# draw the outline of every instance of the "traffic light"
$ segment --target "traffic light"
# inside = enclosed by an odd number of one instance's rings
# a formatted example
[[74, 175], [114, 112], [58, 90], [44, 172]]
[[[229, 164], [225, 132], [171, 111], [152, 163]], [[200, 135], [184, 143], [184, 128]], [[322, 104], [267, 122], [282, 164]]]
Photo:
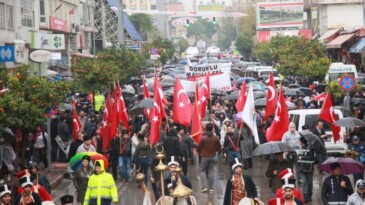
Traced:
[[190, 22], [187, 18], [186, 23], [186, 27], [189, 27], [190, 26]]
[[216, 19], [217, 18], [213, 17], [213, 24], [216, 24]]

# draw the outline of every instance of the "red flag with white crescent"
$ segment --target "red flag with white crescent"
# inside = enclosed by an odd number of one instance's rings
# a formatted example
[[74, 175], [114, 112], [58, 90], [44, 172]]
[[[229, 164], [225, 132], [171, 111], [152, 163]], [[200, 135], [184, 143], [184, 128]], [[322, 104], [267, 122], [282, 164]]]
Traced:
[[119, 123], [121, 120], [125, 128], [129, 131], [130, 131], [129, 124], [129, 119], [128, 115], [127, 110], [124, 99], [122, 94], [122, 90], [119, 83], [118, 81], [117, 104], [118, 102], [118, 115]]
[[73, 132], [74, 140], [76, 140], [80, 131], [81, 131], [81, 123], [79, 119], [75, 110], [76, 109], [72, 109], [73, 121]]
[[195, 95], [193, 111], [192, 122], [192, 127], [191, 134], [193, 138], [196, 143], [199, 143], [202, 136], [202, 118], [200, 114], [200, 104], [198, 94], [198, 84], [196, 84], [196, 91]]
[[274, 114], [277, 106], [277, 99], [275, 85], [274, 76], [272, 71], [270, 74], [269, 81], [267, 97], [267, 101], [266, 105], [265, 114], [264, 120], [267, 121], [269, 117], [270, 116]]
[[108, 149], [110, 142], [111, 139], [110, 134], [110, 129], [109, 131], [110, 125], [109, 114], [111, 111], [110, 97], [110, 93], [109, 91], [105, 102], [105, 109], [103, 115], [103, 119], [101, 125], [101, 129], [100, 127], [102, 138], [102, 149], [104, 152]]
[[[147, 86], [144, 81], [143, 86], [144, 99], [149, 99], [150, 97], [147, 87]], [[144, 109], [144, 113], [148, 118], [151, 112], [151, 110], [146, 108]]]
[[175, 82], [174, 94], [173, 105], [173, 121], [177, 123], [181, 124], [185, 126], [189, 126], [190, 124], [193, 111], [193, 107], [188, 96], [181, 83], [178, 77]]
[[236, 107], [237, 112], [242, 112], [244, 108], [247, 96], [247, 87], [245, 79], [241, 87], [241, 89], [239, 93], [239, 95], [235, 105]]
[[335, 125], [334, 124], [335, 121], [337, 121], [337, 117], [334, 111], [334, 109], [330, 93], [328, 92], [325, 100], [320, 113], [319, 115], [319, 119], [321, 119], [325, 121], [330, 124], [334, 139], [335, 144], [340, 138], [340, 130], [341, 128]]

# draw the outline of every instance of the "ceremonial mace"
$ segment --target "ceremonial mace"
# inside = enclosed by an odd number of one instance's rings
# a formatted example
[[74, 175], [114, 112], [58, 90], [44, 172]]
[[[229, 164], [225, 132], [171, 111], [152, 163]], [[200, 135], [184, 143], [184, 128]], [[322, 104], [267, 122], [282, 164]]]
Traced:
[[156, 159], [160, 160], [159, 161], [159, 163], [155, 168], [155, 170], [158, 172], [160, 172], [160, 177], [161, 189], [162, 201], [162, 205], [166, 205], [165, 193], [164, 182], [164, 174], [168, 167], [161, 161], [164, 159], [165, 155], [163, 154], [164, 150], [162, 146], [160, 152], [157, 147], [156, 150], [156, 154], [157, 152]]

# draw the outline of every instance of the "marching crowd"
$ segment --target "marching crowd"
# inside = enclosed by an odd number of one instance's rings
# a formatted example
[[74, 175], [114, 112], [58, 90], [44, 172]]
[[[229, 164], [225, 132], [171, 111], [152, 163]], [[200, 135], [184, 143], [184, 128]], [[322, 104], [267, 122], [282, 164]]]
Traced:
[[[77, 153], [88, 152], [96, 152], [108, 157], [108, 162], [111, 166], [107, 169], [103, 160], [96, 160], [92, 166], [90, 156], [85, 155], [82, 159], [82, 165], [72, 173], [73, 183], [77, 191], [76, 202], [86, 205], [119, 203], [115, 181], [130, 182], [132, 170], [137, 170], [145, 175], [144, 184], [152, 183], [156, 202], [163, 193], [157, 182], [159, 178], [153, 168], [159, 163], [155, 158], [158, 148], [163, 148], [168, 169], [164, 179], [165, 187], [164, 194], [169, 195], [177, 185], [176, 168], [182, 167], [181, 179], [184, 185], [191, 188], [191, 184], [188, 177], [188, 164], [199, 164], [202, 193], [213, 193], [216, 170], [219, 157], [223, 156], [232, 176], [227, 182], [224, 199], [224, 205], [238, 205], [242, 199], [247, 198], [260, 202], [254, 179], [244, 173], [244, 170], [253, 168], [252, 153], [256, 146], [251, 128], [236, 118], [237, 112], [233, 101], [224, 100], [222, 96], [216, 96], [211, 99], [211, 107], [203, 120], [204, 133], [200, 141], [196, 142], [191, 136], [191, 128], [175, 123], [172, 119], [172, 99], [165, 105], [167, 116], [161, 123], [159, 142], [153, 146], [149, 144], [151, 124], [144, 115], [129, 116], [129, 127], [120, 126], [117, 133], [110, 143], [107, 150], [103, 150], [101, 130], [105, 99], [100, 93], [96, 93], [92, 103], [86, 95], [78, 95], [75, 109], [81, 124], [81, 130], [76, 139], [73, 138], [73, 117], [70, 108], [60, 111], [59, 117], [51, 121], [52, 133], [47, 134], [42, 126], [38, 126], [36, 132], [30, 134], [26, 140], [24, 157], [27, 163], [24, 167], [15, 162], [19, 154], [19, 148], [6, 141], [1, 144], [2, 158], [0, 164], [7, 174], [2, 174], [0, 190], [0, 204], [39, 204], [52, 200], [50, 183], [40, 169], [49, 166], [46, 153], [48, 141], [51, 140], [51, 161], [69, 162]], [[274, 205], [282, 204], [289, 205], [297, 205], [306, 204], [312, 201], [315, 164], [321, 165], [327, 158], [323, 140], [326, 136], [322, 121], [318, 121], [313, 129], [305, 125], [301, 129], [318, 136], [323, 146], [315, 146], [297, 131], [294, 123], [290, 123], [288, 130], [281, 139], [295, 150], [301, 150], [301, 152], [280, 152], [260, 158], [268, 162], [266, 174], [273, 198], [267, 204]], [[331, 163], [332, 174], [324, 180], [321, 190], [322, 201], [326, 205], [360, 205], [364, 203], [365, 193], [364, 174], [354, 174], [355, 192], [349, 178], [342, 174], [340, 163]], [[345, 134], [349, 149], [357, 153], [355, 159], [365, 164], [365, 134], [358, 126], [353, 132]], [[272, 122], [272, 116], [268, 121], [264, 121], [265, 110], [256, 110], [256, 122], [260, 144], [266, 143], [266, 130]], [[307, 109], [319, 107], [319, 102], [312, 100], [306, 104], [301, 97], [287, 99], [297, 105], [298, 109]], [[60, 199], [62, 204], [73, 204], [73, 196], [66, 195]], [[14, 173], [20, 180], [12, 187], [6, 184]], [[360, 119], [361, 108], [357, 105], [355, 115]], [[129, 108], [138, 103], [138, 99], [132, 99]], [[194, 204], [189, 200], [187, 204]]]

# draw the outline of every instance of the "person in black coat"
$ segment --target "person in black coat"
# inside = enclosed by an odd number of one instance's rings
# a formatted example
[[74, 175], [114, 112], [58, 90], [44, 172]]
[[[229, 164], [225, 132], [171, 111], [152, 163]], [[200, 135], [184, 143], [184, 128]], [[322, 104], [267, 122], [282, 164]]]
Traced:
[[[168, 164], [168, 170], [166, 174], [164, 179], [165, 185], [165, 195], [171, 195], [170, 190], [174, 190], [176, 188], [178, 179], [176, 168], [179, 167], [179, 163], [175, 160], [175, 156], [171, 156], [171, 160]], [[186, 176], [182, 175], [180, 175], [181, 180], [184, 186], [188, 187], [188, 188], [192, 189], [192, 186], [190, 182]]]
[[179, 147], [180, 164], [182, 168], [184, 175], [187, 176], [188, 165], [187, 160], [188, 158], [189, 146], [194, 147], [196, 147], [197, 146], [191, 137], [187, 135], [185, 135], [185, 127], [182, 125], [178, 125], [176, 128], [177, 132]]
[[29, 204], [40, 205], [42, 204], [40, 196], [36, 193], [32, 192], [33, 184], [31, 181], [30, 176], [27, 176], [20, 179], [19, 182], [21, 185], [23, 189], [23, 192], [17, 196], [13, 202], [14, 205], [23, 204]]
[[[232, 178], [228, 179], [226, 187], [223, 205], [231, 205], [234, 203], [232, 202], [238, 203], [241, 199], [246, 197], [251, 198], [257, 198], [258, 196], [257, 189], [255, 184], [251, 177], [243, 174], [243, 167], [241, 163], [239, 162], [237, 158], [235, 158], [235, 162], [232, 166], [233, 173]], [[233, 189], [238, 189], [234, 192], [233, 194]]]
[[78, 148], [82, 143], [83, 145], [84, 133], [84, 132], [78, 134], [78, 138], [70, 144], [70, 147], [68, 155], [68, 161], [70, 161], [72, 157], [76, 154]]
[[350, 181], [348, 177], [343, 175], [342, 174], [341, 168], [340, 164], [336, 162], [331, 164], [332, 174], [325, 179], [322, 186], [321, 196], [324, 205], [335, 204], [346, 204], [349, 195], [353, 194], [353, 189]]
[[176, 132], [174, 133], [173, 131], [172, 135], [168, 136], [165, 141], [163, 145], [165, 152], [165, 162], [168, 163], [171, 159], [172, 156], [179, 157], [179, 139], [176, 134]]
[[325, 131], [323, 127], [323, 121], [319, 121], [316, 123], [316, 127], [312, 130], [312, 133], [319, 137], [323, 144], [324, 144], [324, 140], [327, 139], [327, 136]]

